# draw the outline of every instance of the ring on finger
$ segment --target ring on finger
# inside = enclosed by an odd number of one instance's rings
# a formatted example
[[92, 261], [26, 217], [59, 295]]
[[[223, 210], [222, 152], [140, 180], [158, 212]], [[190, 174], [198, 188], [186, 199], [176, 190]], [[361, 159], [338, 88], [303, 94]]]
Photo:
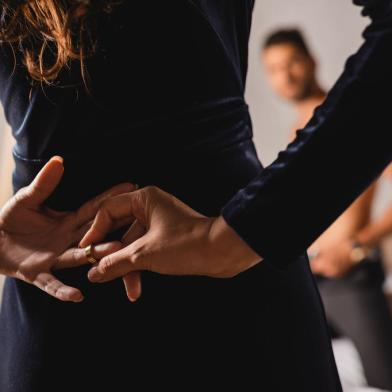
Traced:
[[92, 264], [94, 264], [98, 262], [97, 258], [96, 260], [92, 253], [92, 246], [91, 244], [84, 248], [84, 249], [86, 256], [88, 262]]

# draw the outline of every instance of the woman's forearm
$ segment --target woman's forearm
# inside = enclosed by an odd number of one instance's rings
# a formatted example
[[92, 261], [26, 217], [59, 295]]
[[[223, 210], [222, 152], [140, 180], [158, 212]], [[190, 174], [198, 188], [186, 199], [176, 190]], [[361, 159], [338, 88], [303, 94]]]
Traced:
[[228, 259], [232, 259], [234, 264], [235, 261], [242, 260], [250, 265], [253, 265], [262, 259], [262, 255], [258, 255], [247, 243], [243, 241], [231, 227], [227, 223], [222, 216], [215, 219], [209, 232], [209, 236], [210, 240], [214, 245], [219, 254]]

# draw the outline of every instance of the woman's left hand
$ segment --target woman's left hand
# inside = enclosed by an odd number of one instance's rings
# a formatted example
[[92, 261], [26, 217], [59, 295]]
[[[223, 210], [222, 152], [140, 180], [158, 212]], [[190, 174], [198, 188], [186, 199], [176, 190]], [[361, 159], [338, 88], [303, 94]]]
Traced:
[[90, 270], [88, 276], [92, 282], [106, 282], [119, 277], [123, 277], [129, 299], [134, 302], [141, 294], [140, 270], [145, 270], [172, 275], [200, 275], [221, 278], [231, 278], [250, 268], [261, 261], [262, 257], [253, 251], [221, 217], [215, 218], [207, 217], [197, 212], [173, 196], [154, 186], [149, 186], [136, 191], [111, 198], [103, 203], [91, 227], [78, 245], [82, 247], [100, 242], [118, 221], [130, 216], [135, 219], [122, 240], [126, 245], [124, 248], [103, 258], [98, 265]]
[[[19, 190], [5, 205], [0, 211], [0, 273], [32, 284], [59, 300], [78, 302], [84, 299], [79, 289], [64, 284], [53, 274], [53, 270], [77, 267], [88, 263], [85, 251], [74, 247], [89, 229], [95, 216], [102, 202], [110, 197], [132, 191], [136, 186], [128, 183], [120, 184], [86, 202], [77, 211], [60, 212], [49, 209], [45, 203], [60, 183], [64, 172], [63, 159], [59, 157], [53, 157], [44, 165], [31, 184]], [[120, 249], [122, 245], [118, 240], [102, 244], [94, 249], [94, 257], [100, 258]]]

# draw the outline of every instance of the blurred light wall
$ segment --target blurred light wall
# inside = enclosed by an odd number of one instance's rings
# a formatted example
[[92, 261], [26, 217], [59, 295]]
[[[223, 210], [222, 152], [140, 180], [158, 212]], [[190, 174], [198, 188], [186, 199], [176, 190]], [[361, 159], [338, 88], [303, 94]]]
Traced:
[[[12, 191], [11, 188], [11, 175], [13, 166], [13, 162], [11, 158], [11, 152], [13, 141], [9, 127], [6, 124], [3, 113], [0, 106], [0, 206], [2, 206], [6, 200], [10, 197]], [[4, 279], [2, 275], [0, 275], [0, 300], [1, 298], [2, 285]]]

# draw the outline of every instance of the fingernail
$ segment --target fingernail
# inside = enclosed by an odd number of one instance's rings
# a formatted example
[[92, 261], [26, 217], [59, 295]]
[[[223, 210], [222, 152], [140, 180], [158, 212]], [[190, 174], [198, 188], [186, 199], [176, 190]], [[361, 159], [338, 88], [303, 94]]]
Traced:
[[88, 279], [93, 282], [97, 282], [101, 280], [102, 279], [102, 275], [97, 268], [92, 268], [88, 273]]
[[82, 296], [81, 298], [73, 301], [75, 303], [79, 303], [83, 301], [84, 299]]
[[54, 158], [52, 159], [56, 160], [61, 163], [64, 163], [64, 160], [62, 156], [59, 156], [57, 155], [52, 157]]

